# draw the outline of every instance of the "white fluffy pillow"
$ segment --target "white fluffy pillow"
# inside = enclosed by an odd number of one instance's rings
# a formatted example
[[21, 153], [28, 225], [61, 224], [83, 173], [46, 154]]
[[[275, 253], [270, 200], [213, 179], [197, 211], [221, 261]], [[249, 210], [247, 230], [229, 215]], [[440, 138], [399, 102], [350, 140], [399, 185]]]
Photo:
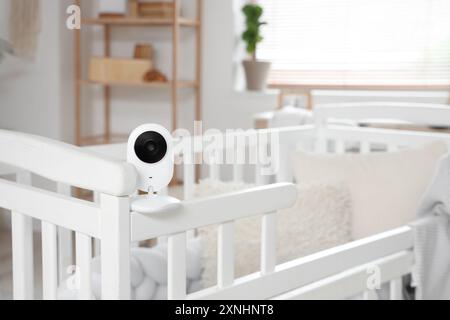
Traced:
[[[318, 183], [298, 186], [299, 196], [297, 202], [292, 208], [281, 210], [277, 215], [277, 263], [287, 262], [296, 258], [345, 243], [351, 240], [350, 227], [351, 200], [349, 190], [341, 184], [329, 184]], [[235, 236], [234, 240], [235, 256], [235, 276], [240, 277], [260, 270], [260, 256], [261, 216], [256, 216], [235, 221]], [[216, 285], [217, 261], [217, 229], [215, 225], [199, 229], [199, 234], [202, 239], [202, 265], [203, 269], [202, 280], [204, 287]], [[198, 194], [207, 195], [212, 190], [217, 191], [230, 189], [235, 190], [236, 186], [231, 183], [222, 182], [211, 187], [208, 182], [203, 181], [198, 188]]]
[[352, 216], [352, 237], [357, 239], [400, 226], [411, 221], [415, 218], [416, 210], [422, 196], [434, 173], [438, 159], [448, 150], [443, 142], [434, 142], [419, 147], [393, 152], [385, 152], [366, 154], [310, 154], [299, 151], [294, 154], [294, 167], [296, 179], [303, 183], [340, 181], [346, 183], [351, 191], [353, 211]]

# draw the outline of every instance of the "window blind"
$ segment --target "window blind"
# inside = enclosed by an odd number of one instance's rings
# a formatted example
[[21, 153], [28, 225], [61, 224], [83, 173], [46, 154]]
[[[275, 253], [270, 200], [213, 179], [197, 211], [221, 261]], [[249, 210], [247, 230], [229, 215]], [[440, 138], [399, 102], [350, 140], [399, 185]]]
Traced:
[[269, 77], [270, 84], [367, 85], [387, 85], [440, 86], [450, 85], [450, 0], [258, 0], [264, 9], [263, 20], [269, 23], [261, 28], [264, 39], [258, 48], [257, 58], [272, 61], [272, 70]]

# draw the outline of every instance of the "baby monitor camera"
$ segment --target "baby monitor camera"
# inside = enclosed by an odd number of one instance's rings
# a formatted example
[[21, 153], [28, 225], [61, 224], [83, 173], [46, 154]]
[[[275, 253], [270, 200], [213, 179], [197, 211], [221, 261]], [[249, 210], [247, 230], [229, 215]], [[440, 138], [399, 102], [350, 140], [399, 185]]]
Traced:
[[127, 162], [131, 163], [136, 169], [137, 175], [137, 189], [148, 193], [149, 194], [135, 197], [131, 200], [132, 210], [143, 213], [150, 213], [170, 209], [179, 204], [179, 200], [172, 197], [159, 194], [172, 181], [174, 164], [173, 141], [170, 132], [165, 128], [156, 124], [144, 124], [135, 129], [129, 136], [127, 148]]
[[127, 153], [127, 161], [135, 166], [138, 176], [138, 183], [137, 188], [142, 191], [149, 192], [159, 192], [169, 184], [173, 175], [173, 171], [174, 159], [172, 145], [172, 138], [168, 130], [161, 126], [156, 124], [144, 124], [133, 130], [128, 140]]

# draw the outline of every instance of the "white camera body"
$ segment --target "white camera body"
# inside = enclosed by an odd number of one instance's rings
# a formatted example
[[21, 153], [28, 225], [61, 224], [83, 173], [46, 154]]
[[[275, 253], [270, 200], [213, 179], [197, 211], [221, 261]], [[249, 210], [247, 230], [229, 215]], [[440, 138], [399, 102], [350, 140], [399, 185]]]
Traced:
[[148, 195], [134, 196], [131, 201], [131, 209], [136, 212], [147, 214], [159, 213], [179, 207], [181, 202], [177, 199], [169, 196], [158, 194], [172, 181], [174, 166], [173, 141], [170, 132], [165, 128], [157, 124], [144, 124], [133, 130], [129, 137], [127, 147], [127, 161], [135, 167], [138, 176], [137, 183], [137, 189], [148, 193]]
[[[136, 169], [138, 177], [137, 184], [137, 188], [142, 191], [149, 192], [159, 192], [169, 184], [173, 176], [174, 159], [173, 150], [173, 143], [172, 136], [166, 128], [157, 124], [144, 124], [133, 130], [128, 139], [127, 152], [127, 162], [133, 164]], [[154, 148], [159, 153], [153, 152], [148, 148]], [[159, 138], [163, 137], [164, 141]]]

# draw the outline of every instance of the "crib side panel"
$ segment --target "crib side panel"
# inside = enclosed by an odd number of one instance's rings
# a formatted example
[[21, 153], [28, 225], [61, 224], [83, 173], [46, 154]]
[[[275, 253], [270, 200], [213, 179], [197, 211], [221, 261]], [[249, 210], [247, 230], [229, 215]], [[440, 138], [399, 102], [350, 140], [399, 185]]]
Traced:
[[403, 251], [374, 261], [368, 264], [356, 267], [326, 278], [292, 291], [280, 295], [272, 298], [278, 300], [313, 300], [317, 299], [334, 300], [357, 296], [359, 293], [371, 291], [363, 298], [369, 298], [374, 295], [374, 290], [367, 290], [367, 283], [371, 275], [368, 271], [376, 269], [379, 271], [379, 276], [380, 285], [389, 281], [390, 287], [390, 299], [394, 300], [401, 299], [401, 292], [402, 288], [397, 286], [401, 281], [401, 277], [410, 272], [414, 261], [413, 254], [411, 251]]
[[[31, 186], [31, 174], [21, 170], [17, 175], [18, 184], [0, 178], [0, 206], [11, 210], [12, 218], [12, 248], [13, 270], [13, 295], [15, 299], [34, 299], [35, 284], [34, 273], [35, 263], [33, 253], [35, 248], [33, 238], [33, 220], [40, 220], [42, 241], [42, 298], [47, 299], [57, 299], [58, 287], [65, 289], [66, 277], [70, 276], [68, 272], [72, 264], [70, 260], [61, 261], [70, 258], [70, 254], [60, 248], [72, 245], [64, 242], [66, 238], [60, 236], [59, 230], [69, 233], [76, 231], [87, 239], [84, 243], [90, 245], [91, 237], [101, 237], [100, 218], [100, 209], [97, 205], [87, 201], [71, 198], [69, 194], [62, 194], [62, 189], [58, 188], [59, 193], [48, 191]], [[75, 278], [90, 279], [90, 270], [74, 274]], [[84, 260], [90, 263], [92, 256], [92, 252], [81, 249], [85, 253]], [[72, 288], [83, 290], [85, 286], [82, 281], [80, 287]], [[77, 252], [81, 246], [77, 240]], [[91, 297], [89, 285], [89, 298]]]
[[[391, 273], [387, 272], [386, 278], [379, 280], [388, 281], [410, 272], [413, 262], [411, 249], [413, 244], [412, 230], [408, 227], [402, 227], [378, 235], [346, 244], [294, 260], [277, 266], [274, 272], [262, 275], [258, 272], [235, 280], [232, 286], [224, 288], [213, 287], [188, 295], [188, 299], [265, 299], [279, 296], [289, 292], [300, 290], [299, 294], [308, 289], [307, 285], [314, 284], [321, 287], [326, 284], [326, 279], [357, 267], [363, 268], [366, 278], [360, 279], [361, 273], [356, 272], [338, 286], [339, 287], [348, 280], [360, 292], [366, 289], [366, 279], [370, 274], [367, 267], [377, 267], [392, 258]], [[342, 293], [339, 298], [346, 298]], [[319, 281], [325, 281], [320, 285]]]

